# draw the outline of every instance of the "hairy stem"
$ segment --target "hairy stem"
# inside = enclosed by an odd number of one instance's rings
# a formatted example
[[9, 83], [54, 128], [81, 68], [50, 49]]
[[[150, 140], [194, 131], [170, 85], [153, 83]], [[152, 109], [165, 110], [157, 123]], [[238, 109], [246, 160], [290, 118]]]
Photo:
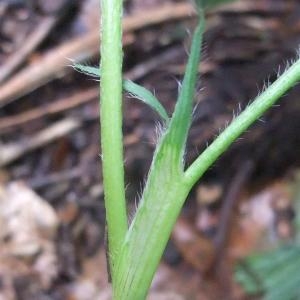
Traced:
[[186, 68], [184, 77], [178, 98], [168, 131], [170, 135], [170, 141], [174, 143], [174, 148], [177, 149], [178, 161], [181, 168], [183, 168], [183, 159], [188, 132], [191, 124], [194, 99], [196, 82], [197, 82], [198, 68], [201, 56], [201, 50], [203, 38], [203, 34], [205, 29], [205, 20], [204, 11], [201, 9], [199, 9], [199, 21], [198, 25], [195, 30], [192, 41], [190, 53], [188, 61]]
[[113, 285], [116, 271], [115, 268], [115, 260], [120, 248], [124, 241], [127, 230], [127, 220], [125, 194], [124, 177], [123, 149], [122, 138], [122, 32], [121, 21], [123, 0], [101, 0], [101, 9], [102, 13], [101, 26], [101, 74], [102, 72], [100, 91], [101, 142], [102, 150], [104, 191], [108, 237], [108, 245], [111, 274]]
[[[145, 299], [153, 277], [165, 248], [175, 222], [181, 210], [183, 204], [189, 192], [182, 184], [183, 175], [177, 172], [177, 168], [168, 171], [169, 164], [165, 161], [154, 165], [153, 171], [150, 176], [142, 199], [138, 210], [129, 230], [128, 236], [122, 249], [117, 265], [118, 271], [114, 293], [114, 300], [141, 300]], [[173, 151], [170, 149], [165, 151]]]
[[144, 192], [135, 216], [131, 224], [119, 257], [117, 261], [118, 272], [114, 292], [114, 300], [144, 300], [174, 225], [189, 191], [187, 186], [184, 181], [183, 164], [183, 158], [186, 139], [191, 120], [194, 92], [198, 70], [204, 26], [204, 17], [203, 12], [200, 14], [199, 23], [194, 34], [190, 54], [182, 87], [176, 107], [168, 128], [165, 131], [156, 149]]
[[192, 187], [203, 174], [228, 148], [243, 132], [266, 111], [282, 96], [300, 80], [300, 59], [299, 59], [288, 69], [272, 84], [262, 93], [236, 118], [232, 122], [212, 143], [194, 162], [187, 170], [185, 173], [185, 181]]

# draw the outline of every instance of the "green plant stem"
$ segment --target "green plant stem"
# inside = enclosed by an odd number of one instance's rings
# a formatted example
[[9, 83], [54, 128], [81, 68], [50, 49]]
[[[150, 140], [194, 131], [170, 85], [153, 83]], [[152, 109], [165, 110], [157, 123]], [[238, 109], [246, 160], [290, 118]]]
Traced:
[[191, 188], [203, 174], [218, 158], [222, 153], [226, 151], [231, 144], [245, 131], [249, 128], [249, 126], [253, 123], [279, 99], [283, 95], [300, 80], [300, 59], [299, 59], [288, 69], [272, 84], [263, 92], [237, 117], [231, 123], [191, 165], [185, 172], [185, 181]]
[[146, 185], [138, 209], [127, 232], [127, 224], [124, 182], [122, 134], [122, 32], [121, 28], [122, 0], [101, 0], [102, 8], [102, 24], [101, 69], [102, 73], [101, 86], [101, 125], [104, 187], [108, 229], [109, 255], [113, 286], [113, 300], [141, 300], [145, 298], [177, 217], [191, 188], [202, 175], [213, 163], [237, 138], [277, 100], [300, 79], [300, 59], [291, 67], [265, 91], [255, 99], [253, 103], [230, 124], [216, 139], [194, 162], [185, 172], [183, 158], [186, 140], [191, 121], [193, 98], [200, 53], [200, 49], [204, 27], [203, 11], [199, 10], [200, 20], [194, 35], [189, 59], [183, 84], [174, 113], [164, 132], [156, 149]]
[[199, 17], [199, 21], [198, 25], [195, 29], [193, 36], [190, 53], [186, 68], [184, 77], [175, 108], [169, 127], [170, 141], [173, 145], [174, 149], [177, 149], [178, 162], [180, 168], [183, 168], [185, 147], [189, 129], [191, 124], [196, 82], [197, 82], [198, 69], [201, 55], [201, 50], [205, 25], [205, 18], [204, 11], [200, 8], [198, 9]]
[[110, 268], [113, 285], [116, 271], [115, 268], [115, 260], [122, 244], [123, 244], [127, 230], [127, 219], [125, 195], [124, 174], [123, 149], [122, 136], [122, 51], [122, 32], [121, 21], [123, 0], [101, 0], [101, 10], [102, 14], [101, 25], [101, 65], [100, 67], [102, 75], [100, 90], [100, 97], [101, 141], [102, 150], [103, 172], [104, 191], [108, 237], [108, 244]]
[[163, 151], [157, 153], [156, 160], [149, 177], [137, 212], [129, 230], [127, 238], [121, 252], [117, 265], [118, 271], [114, 293], [114, 300], [144, 300], [170, 235], [171, 231], [184, 203], [189, 191], [183, 184], [183, 173], [178, 171], [177, 166], [173, 167], [172, 155], [170, 155], [171, 161], [166, 161], [164, 157], [173, 151], [172, 147], [165, 146]]
[[174, 225], [189, 191], [188, 187], [184, 181], [183, 155], [192, 113], [193, 100], [201, 49], [202, 37], [204, 29], [204, 15], [201, 11], [198, 25], [194, 34], [189, 58], [184, 79], [177, 104], [171, 121], [169, 126], [164, 133], [156, 149], [145, 189], [136, 214], [131, 224], [119, 257], [117, 263], [117, 270], [118, 270], [114, 292], [114, 300], [144, 300]]

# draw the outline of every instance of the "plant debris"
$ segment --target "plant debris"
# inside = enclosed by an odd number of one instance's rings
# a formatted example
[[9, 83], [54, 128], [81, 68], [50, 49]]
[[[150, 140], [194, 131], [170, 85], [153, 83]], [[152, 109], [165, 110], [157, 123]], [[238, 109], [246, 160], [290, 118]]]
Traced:
[[[55, 5], [69, 5], [69, 1], [56, 1], [44, 0], [38, 10], [29, 5], [30, 1], [0, 1], [0, 212], [0, 299], [14, 300], [45, 299], [99, 300], [110, 299], [111, 295], [107, 279], [104, 244], [105, 222], [98, 127], [98, 82], [72, 70], [70, 59], [95, 66], [99, 63], [98, 0], [76, 1], [61, 14], [57, 15]], [[298, 233], [292, 223], [298, 218], [290, 190], [293, 174], [299, 166], [300, 137], [297, 130], [300, 126], [299, 86], [283, 98], [279, 108], [275, 107], [235, 143], [204, 177], [191, 194], [177, 223], [152, 287], [149, 299], [248, 299], [246, 292], [233, 280], [236, 263], [255, 251], [270, 250], [281, 243], [293, 240]], [[247, 106], [264, 84], [266, 77], [272, 83], [279, 68], [284, 69], [287, 61], [294, 57], [300, 41], [300, 28], [299, 24], [300, 4], [295, 0], [240, 0], [215, 9], [209, 12], [203, 52], [204, 60], [199, 71], [200, 77], [192, 128], [190, 133], [186, 158], [187, 164], [202, 151], [241, 109]], [[171, 115], [187, 58], [186, 49], [190, 41], [186, 30], [195, 26], [195, 11], [189, 1], [167, 0], [162, 1], [126, 0], [124, 16], [124, 78], [133, 80], [150, 89]], [[124, 108], [125, 121], [124, 126], [125, 162], [129, 216], [134, 213], [144, 179], [147, 174], [156, 139], [157, 115], [137, 101], [127, 101], [125, 95]], [[252, 167], [247, 171], [249, 160]]]

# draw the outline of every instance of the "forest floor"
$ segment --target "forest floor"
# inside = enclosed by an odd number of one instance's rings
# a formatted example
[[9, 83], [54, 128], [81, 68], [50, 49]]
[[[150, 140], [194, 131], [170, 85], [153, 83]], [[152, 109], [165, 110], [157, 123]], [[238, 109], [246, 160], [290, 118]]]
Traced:
[[[70, 1], [66, 0], [22, 1], [0, 1], [0, 300], [20, 300], [105, 300], [111, 297], [107, 276], [104, 241], [105, 223], [99, 142], [98, 81], [74, 71], [71, 65], [75, 61], [95, 66], [99, 63], [99, 0]], [[187, 300], [250, 299], [234, 278], [235, 269], [238, 263], [252, 253], [272, 249], [282, 242], [293, 240], [297, 231], [294, 224], [297, 214], [300, 156], [300, 117], [299, 87], [295, 87], [274, 107], [236, 142], [194, 188], [176, 225], [151, 289], [149, 300]], [[273, 81], [289, 60], [295, 58], [300, 42], [300, 3], [295, 0], [240, 0], [218, 8], [209, 13], [195, 102], [196, 106], [186, 156], [188, 164], [212, 141], [222, 128], [262, 90], [265, 83]], [[153, 91], [171, 114], [174, 106], [180, 81], [183, 75], [191, 32], [195, 25], [195, 12], [189, 0], [126, 0], [124, 16], [124, 77], [138, 82]], [[124, 136], [126, 177], [129, 214], [133, 212], [151, 161], [156, 139], [157, 115], [146, 106], [124, 95]]]

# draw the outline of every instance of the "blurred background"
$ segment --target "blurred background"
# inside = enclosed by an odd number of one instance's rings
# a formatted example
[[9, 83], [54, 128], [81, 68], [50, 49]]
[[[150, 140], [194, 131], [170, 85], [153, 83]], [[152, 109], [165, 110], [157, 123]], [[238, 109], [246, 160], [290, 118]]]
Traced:
[[[111, 298], [107, 277], [104, 240], [105, 223], [99, 142], [98, 81], [76, 71], [71, 66], [74, 61], [94, 66], [99, 64], [99, 0], [0, 0], [0, 300], [25, 299], [48, 300], [103, 300]], [[287, 300], [300, 299], [300, 250], [299, 241], [300, 219], [300, 101], [300, 87], [295, 87], [275, 106], [248, 130], [204, 176], [193, 189], [176, 225], [153, 283], [149, 300], [280, 299]], [[200, 66], [193, 125], [190, 134], [186, 158], [188, 165], [243, 108], [297, 56], [300, 42], [300, 2], [296, 0], [239, 0], [216, 8], [208, 13], [202, 62]], [[192, 31], [196, 23], [195, 12], [189, 0], [126, 0], [124, 15], [124, 76], [141, 84], [153, 91], [171, 114], [174, 107], [179, 85], [183, 75]], [[157, 115], [146, 106], [124, 95], [124, 135], [126, 178], [129, 215], [133, 215], [151, 160], [156, 140]]]

